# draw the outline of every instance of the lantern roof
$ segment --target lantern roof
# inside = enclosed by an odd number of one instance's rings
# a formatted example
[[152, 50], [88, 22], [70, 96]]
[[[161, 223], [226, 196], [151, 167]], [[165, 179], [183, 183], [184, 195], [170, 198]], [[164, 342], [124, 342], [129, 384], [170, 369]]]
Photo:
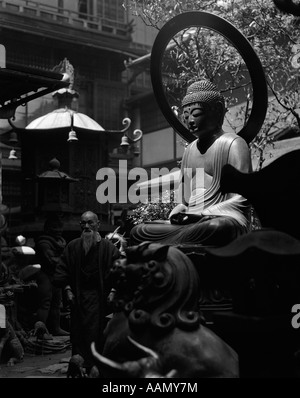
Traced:
[[72, 182], [79, 181], [76, 179], [71, 177], [66, 173], [62, 171], [59, 170], [60, 166], [60, 163], [58, 159], [54, 158], [49, 162], [49, 170], [46, 171], [38, 175], [37, 178], [39, 180], [49, 180], [47, 181], [54, 180], [60, 180], [66, 182]]
[[98, 131], [104, 131], [104, 128], [94, 120], [88, 116], [84, 114], [65, 107], [53, 111], [34, 120], [25, 127], [26, 130], [49, 130], [65, 128], [69, 128], [73, 127], [85, 130]]
[[63, 129], [67, 128], [73, 130], [73, 128], [77, 129], [93, 131], [104, 131], [104, 128], [94, 120], [85, 114], [73, 110], [71, 105], [72, 100], [79, 97], [79, 93], [74, 88], [74, 66], [65, 58], [53, 69], [57, 73], [69, 76], [69, 83], [68, 87], [58, 87], [58, 89], [52, 93], [52, 96], [58, 99], [59, 104], [58, 109], [55, 110], [34, 120], [25, 127], [26, 130], [46, 130]]

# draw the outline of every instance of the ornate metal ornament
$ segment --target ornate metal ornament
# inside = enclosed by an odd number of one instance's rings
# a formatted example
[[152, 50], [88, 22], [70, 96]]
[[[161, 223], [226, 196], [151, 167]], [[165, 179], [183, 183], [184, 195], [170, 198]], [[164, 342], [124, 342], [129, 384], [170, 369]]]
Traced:
[[188, 142], [192, 142], [195, 138], [176, 116], [167, 100], [162, 82], [162, 59], [167, 46], [172, 38], [180, 31], [192, 27], [201, 27], [210, 29], [218, 33], [222, 36], [237, 50], [244, 61], [248, 70], [251, 80], [253, 92], [253, 104], [250, 115], [244, 127], [240, 130], [238, 134], [245, 139], [249, 144], [258, 133], [264, 121], [268, 104], [268, 97], [266, 80], [263, 68], [257, 55], [250, 43], [243, 34], [230, 23], [224, 19], [216, 15], [210, 13], [198, 11], [184, 13], [176, 16], [166, 23], [159, 32], [154, 43], [151, 54], [151, 63], [150, 68], [153, 90], [158, 104], [163, 114], [172, 127]]

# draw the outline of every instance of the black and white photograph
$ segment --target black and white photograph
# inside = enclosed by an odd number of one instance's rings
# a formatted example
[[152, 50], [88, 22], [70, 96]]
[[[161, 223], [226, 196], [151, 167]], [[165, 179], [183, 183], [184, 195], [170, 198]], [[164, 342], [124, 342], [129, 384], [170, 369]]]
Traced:
[[131, 395], [152, 392], [201, 393], [203, 379], [300, 379], [300, 208], [300, 44], [300, 0], [0, 0], [0, 379], [88, 379], [101, 379], [93, 386], [101, 393], [124, 393]]

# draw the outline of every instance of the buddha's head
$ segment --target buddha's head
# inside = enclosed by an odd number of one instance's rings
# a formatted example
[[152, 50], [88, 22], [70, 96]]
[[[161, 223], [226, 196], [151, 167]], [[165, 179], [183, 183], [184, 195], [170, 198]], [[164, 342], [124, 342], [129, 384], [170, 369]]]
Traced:
[[219, 131], [221, 130], [224, 119], [225, 111], [225, 100], [222, 94], [218, 91], [216, 85], [207, 80], [201, 80], [193, 83], [187, 88], [186, 94], [182, 101], [183, 121], [186, 126], [192, 134], [194, 134], [197, 138], [201, 138]]

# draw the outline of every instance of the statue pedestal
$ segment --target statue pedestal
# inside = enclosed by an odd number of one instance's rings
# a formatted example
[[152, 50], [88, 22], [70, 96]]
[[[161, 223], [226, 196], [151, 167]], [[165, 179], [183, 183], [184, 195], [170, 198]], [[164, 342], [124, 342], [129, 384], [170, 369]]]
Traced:
[[199, 303], [199, 307], [206, 321], [207, 325], [213, 328], [213, 314], [215, 311], [224, 312], [232, 311], [232, 297], [228, 287], [224, 285], [224, 281], [216, 273], [211, 270], [205, 247], [201, 245], [191, 245], [182, 244], [175, 246], [188, 256], [195, 266], [199, 275], [200, 282]]
[[299, 331], [291, 327], [291, 314], [282, 315], [258, 316], [240, 314], [228, 311], [230, 312], [214, 312], [213, 315], [214, 332], [230, 345], [239, 355], [240, 378], [298, 378], [300, 374], [300, 362], [296, 355], [296, 351], [300, 349], [299, 335]]
[[291, 312], [294, 304], [300, 303], [299, 282], [299, 256], [292, 255], [287, 252], [281, 256], [254, 250], [241, 256], [223, 257], [214, 257], [207, 252], [204, 246], [178, 246], [192, 261], [198, 271], [201, 287], [199, 305], [209, 327], [238, 353], [240, 362], [240, 376], [244, 378], [251, 377], [299, 377], [300, 371], [300, 354], [296, 353], [300, 349], [299, 330], [292, 327], [291, 320], [295, 314]]

